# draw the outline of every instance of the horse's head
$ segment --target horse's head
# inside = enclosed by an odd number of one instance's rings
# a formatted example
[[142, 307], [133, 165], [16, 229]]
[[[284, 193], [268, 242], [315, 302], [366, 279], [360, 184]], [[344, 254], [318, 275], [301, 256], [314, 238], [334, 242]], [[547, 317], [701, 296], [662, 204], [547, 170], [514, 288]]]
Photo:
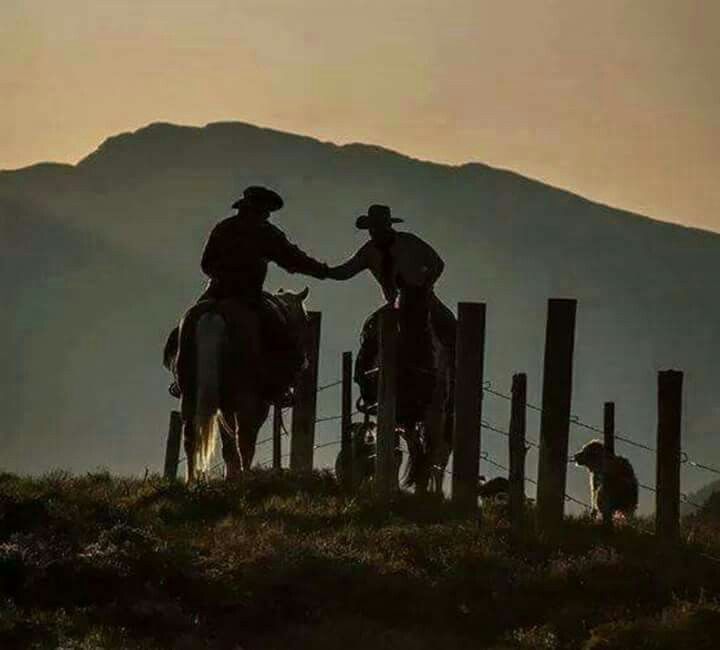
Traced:
[[308, 319], [308, 314], [305, 306], [305, 302], [309, 294], [309, 288], [306, 287], [303, 291], [297, 293], [280, 289], [275, 295], [276, 299], [283, 304], [289, 319], [293, 325], [307, 323]]
[[305, 306], [305, 302], [309, 294], [309, 288], [307, 288], [297, 293], [280, 289], [275, 295], [276, 300], [281, 303], [285, 312], [289, 328], [294, 339], [300, 343], [302, 348], [306, 348], [308, 341], [309, 327], [308, 329], [309, 316]]

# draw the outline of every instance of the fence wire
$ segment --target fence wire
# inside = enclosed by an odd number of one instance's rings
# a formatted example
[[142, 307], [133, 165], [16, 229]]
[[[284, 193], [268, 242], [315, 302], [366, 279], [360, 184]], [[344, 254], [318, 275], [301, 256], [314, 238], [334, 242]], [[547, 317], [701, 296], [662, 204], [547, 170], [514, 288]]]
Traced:
[[338, 379], [338, 380], [322, 385], [318, 386], [317, 391], [315, 391], [319, 393], [322, 392], [326, 390], [342, 384], [343, 380], [342, 379]]
[[[482, 428], [487, 429], [491, 431], [499, 434], [505, 437], [510, 438], [511, 434], [507, 431], [496, 426], [482, 419], [481, 424]], [[540, 447], [539, 443], [531, 439], [526, 438], [525, 441], [526, 450], [533, 448], [539, 449]]]
[[[492, 459], [488, 455], [486, 451], [481, 454], [481, 459], [494, 466], [505, 471], [509, 474], [509, 468]], [[591, 511], [593, 506], [566, 493], [564, 495], [565, 500], [575, 503]], [[537, 486], [539, 482], [526, 476], [525, 481], [534, 485]]]
[[[704, 463], [699, 462], [690, 457], [687, 452], [681, 450], [681, 463], [688, 465], [696, 469], [714, 474], [720, 476], [720, 468]], [[658, 453], [655, 448], [622, 434], [615, 433], [614, 438], [619, 441], [631, 446], [642, 449], [651, 453]], [[604, 429], [585, 422], [578, 415], [571, 415], [569, 423], [601, 435], [605, 433]], [[512, 401], [512, 395], [500, 392], [492, 388], [492, 381], [486, 381], [483, 385], [483, 391], [505, 400]], [[540, 406], [527, 402], [525, 407], [542, 414], [545, 411]]]
[[[687, 452], [681, 450], [681, 464], [720, 476], [720, 468], [709, 464], [700, 462], [690, 457]], [[653, 453], [658, 453], [655, 448], [640, 442], [626, 435], [615, 433], [615, 439], [628, 445]], [[570, 424], [601, 435], [605, 433], [603, 429], [586, 422], [576, 415], [570, 415]], [[492, 381], [485, 381], [482, 387], [482, 391], [507, 401], [512, 401], [512, 395], [494, 389]], [[509, 432], [483, 419], [481, 427], [505, 437], [511, 436]], [[342, 420], [343, 414], [317, 417], [313, 423], [318, 424]], [[342, 378], [318, 386], [317, 393], [331, 389], [344, 383]], [[691, 500], [684, 492], [680, 496], [682, 502], [699, 509], [703, 506]], [[525, 439], [526, 450], [541, 448], [539, 442], [531, 439]], [[543, 408], [530, 402], [526, 402], [526, 408], [539, 413], [544, 413]], [[256, 446], [261, 446], [272, 442], [274, 438], [270, 436], [259, 441]], [[567, 499], [585, 507], [590, 506], [566, 494]], [[648, 485], [638, 484], [643, 489], [650, 492], [656, 493], [656, 489]], [[507, 470], [491, 459], [484, 457], [485, 461]], [[290, 435], [282, 421], [282, 435]], [[341, 443], [338, 441], [334, 443], [325, 443], [316, 449]], [[178, 466], [187, 461], [184, 456], [178, 460]], [[359, 415], [360, 411], [356, 410], [351, 413], [350, 418]], [[283, 407], [282, 412], [286, 412], [292, 407]]]
[[[690, 466], [696, 469], [720, 476], [720, 468], [692, 459], [686, 451], [681, 451], [681, 464]], [[654, 448], [624, 435], [615, 433], [615, 439], [628, 445], [653, 453], [658, 451]], [[571, 415], [569, 423], [601, 435], [605, 433], [603, 429], [585, 422], [578, 415]], [[512, 395], [495, 390], [491, 381], [487, 381], [483, 384], [482, 391], [507, 401], [512, 401]], [[484, 420], [480, 423], [483, 428], [509, 438], [510, 432]], [[509, 474], [509, 468], [489, 457], [488, 452], [481, 452], [481, 460]], [[592, 511], [592, 506], [586, 502], [565, 493], [564, 497], [566, 501], [572, 502], [584, 508], [588, 511]], [[343, 378], [317, 386], [317, 394], [343, 384]], [[314, 424], [342, 420], [343, 414], [328, 416], [322, 416], [315, 419]], [[680, 501], [698, 509], [704, 507], [689, 498], [687, 494], [680, 492]], [[342, 439], [314, 445], [314, 450], [332, 447], [342, 444]], [[531, 439], [525, 439], [526, 450], [541, 448], [539, 443]], [[696, 554], [720, 565], [720, 559], [703, 552], [696, 552]], [[527, 401], [525, 408], [543, 414], [543, 408]], [[225, 465], [223, 460], [211, 466], [208, 473], [214, 473]], [[258, 441], [257, 448], [274, 441], [274, 435]], [[639, 487], [651, 493], [657, 493], [656, 488], [639, 482]], [[267, 467], [273, 463], [273, 458], [257, 463], [257, 467]], [[290, 436], [281, 417], [281, 434], [286, 437]], [[637, 524], [635, 529], [646, 534], [654, 534], [643, 528]], [[524, 477], [527, 483], [537, 486], [537, 481], [529, 477]], [[289, 458], [292, 454], [288, 452], [280, 455], [281, 461]], [[184, 455], [178, 461], [178, 466], [188, 461]], [[358, 409], [351, 413], [350, 418], [361, 413]], [[446, 474], [452, 476], [452, 471], [441, 467]], [[283, 414], [292, 408], [288, 406], [281, 409]]]

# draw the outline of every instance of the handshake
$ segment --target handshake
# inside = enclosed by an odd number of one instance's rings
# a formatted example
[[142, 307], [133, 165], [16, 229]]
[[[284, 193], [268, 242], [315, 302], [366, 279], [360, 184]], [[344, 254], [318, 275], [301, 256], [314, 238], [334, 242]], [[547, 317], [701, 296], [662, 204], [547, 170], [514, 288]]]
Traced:
[[325, 279], [329, 278], [330, 274], [330, 268], [327, 263], [320, 263], [316, 277], [319, 279]]

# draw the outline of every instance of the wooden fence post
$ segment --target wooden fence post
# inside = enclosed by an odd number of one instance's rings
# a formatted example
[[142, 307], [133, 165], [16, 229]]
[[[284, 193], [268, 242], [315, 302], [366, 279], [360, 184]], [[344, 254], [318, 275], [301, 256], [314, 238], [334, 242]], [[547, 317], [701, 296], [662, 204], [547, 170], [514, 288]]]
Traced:
[[680, 507], [680, 481], [683, 372], [668, 369], [658, 373], [658, 419], [657, 442], [656, 483], [656, 535], [664, 541], [674, 542], [679, 539]]
[[462, 510], [473, 511], [478, 507], [478, 487], [481, 440], [486, 304], [463, 302], [458, 304], [458, 319], [456, 353], [455, 398], [453, 444], [452, 502]]
[[514, 531], [518, 532], [521, 528], [524, 515], [525, 497], [526, 430], [527, 378], [526, 374], [520, 373], [513, 376], [512, 391], [511, 414], [509, 433], [509, 489], [510, 513], [511, 525]]
[[168, 479], [177, 479], [177, 474], [182, 435], [182, 417], [180, 411], [172, 410], [170, 416], [165, 458], [164, 471], [164, 477]]
[[[605, 454], [615, 456], [615, 402], [606, 402], [603, 406], [603, 446], [605, 449]], [[603, 516], [603, 526], [608, 530], [612, 529], [613, 522], [611, 513], [606, 512]]]
[[542, 533], [551, 533], [558, 530], [563, 521], [567, 467], [575, 326], [577, 301], [568, 299], [549, 299], [544, 364], [540, 447], [538, 473], [537, 505], [538, 527]]
[[353, 480], [353, 468], [354, 464], [352, 438], [352, 375], [353, 357], [352, 352], [344, 352], [342, 359], [342, 381], [341, 412], [342, 418], [341, 423], [341, 457], [343, 464], [342, 470], [343, 474], [343, 487], [346, 491], [350, 491], [354, 485]]
[[[615, 406], [614, 402], [604, 402], [604, 449], [606, 455], [615, 455]], [[605, 513], [603, 520], [603, 524], [606, 529], [611, 529], [613, 525], [612, 513]]]
[[321, 324], [321, 312], [309, 312], [308, 365], [301, 374], [295, 392], [295, 402], [293, 410], [292, 425], [290, 468], [294, 471], [307, 472], [312, 471], [315, 434], [318, 372]]
[[605, 451], [613, 455], [615, 454], [615, 402], [606, 402], [604, 405], [604, 445]]
[[282, 407], [276, 403], [273, 408], [273, 415], [272, 428], [273, 434], [273, 459], [272, 461], [273, 469], [278, 470], [282, 469]]
[[375, 488], [379, 497], [389, 499], [398, 490], [398, 480], [395, 456], [397, 445], [396, 416], [397, 406], [397, 377], [398, 315], [396, 310], [387, 310], [381, 314], [379, 338], [379, 375], [376, 455]]

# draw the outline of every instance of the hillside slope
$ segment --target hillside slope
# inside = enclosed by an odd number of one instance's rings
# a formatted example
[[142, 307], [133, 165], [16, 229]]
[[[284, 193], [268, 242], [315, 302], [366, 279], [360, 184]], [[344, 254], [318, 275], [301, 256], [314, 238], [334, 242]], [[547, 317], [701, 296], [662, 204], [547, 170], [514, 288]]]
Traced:
[[[720, 238], [714, 234], [667, 224], [593, 203], [570, 193], [480, 163], [453, 167], [419, 161], [376, 147], [332, 144], [237, 123], [220, 123], [198, 128], [159, 124], [111, 138], [76, 166], [42, 165], [0, 174], [0, 241], [6, 253], [0, 291], [12, 295], [12, 314], [1, 346], [0, 407], [5, 415], [3, 465], [34, 472], [58, 465], [81, 469], [103, 464], [128, 473], [159, 464], [168, 407], [159, 355], [166, 331], [204, 285], [197, 261], [207, 232], [247, 184], [264, 183], [279, 189], [288, 205], [275, 219], [308, 251], [333, 263], [342, 260], [364, 240], [353, 227], [354, 217], [373, 202], [387, 202], [406, 222], [405, 227], [432, 241], [448, 262], [439, 290], [450, 305], [464, 299], [488, 302], [487, 375], [497, 389], [508, 391], [512, 372], [528, 372], [530, 402], [539, 402], [546, 299], [566, 296], [579, 298], [574, 412], [590, 423], [601, 421], [602, 401], [616, 400], [618, 429], [646, 443], [654, 444], [656, 370], [675, 366], [686, 371], [686, 446], [692, 454], [720, 464], [720, 449], [715, 439], [720, 417], [716, 404], [720, 367], [717, 363], [720, 307], [708, 285], [720, 272]], [[368, 277], [344, 284], [314, 282], [276, 272], [270, 278], [271, 287], [312, 285], [311, 307], [324, 311], [322, 379], [338, 377], [340, 351], [355, 348], [360, 324], [381, 299]], [[624, 447], [646, 483], [653, 482], [653, 458]], [[500, 400], [486, 400], [486, 418], [502, 427], [508, 422], [507, 404]], [[505, 441], [487, 432], [483, 444], [498, 460], [505, 457]], [[708, 478], [689, 473], [682, 477], [685, 492], [701, 486]], [[338, 395], [324, 394], [319, 408], [325, 413], [337, 412]], [[20, 222], [28, 234], [19, 246], [4, 243]], [[52, 446], [52, 453], [27, 453], [28, 439]], [[573, 490], [587, 490], [583, 475], [571, 475]], [[572, 444], [579, 447], [588, 436], [576, 428]], [[317, 432], [321, 442], [337, 433], [326, 427]], [[29, 323], [36, 323], [32, 341], [22, 336]], [[538, 422], [531, 413], [529, 431], [537, 431]], [[107, 431], [103, 439], [82, 431]], [[39, 355], [38, 365], [28, 366], [28, 359]], [[73, 321], [76, 314], [93, 316]]]
[[700, 544], [660, 551], [653, 537], [625, 528], [608, 537], [588, 521], [570, 520], [557, 544], [539, 541], [530, 528], [513, 541], [499, 512], [487, 511], [482, 525], [456, 517], [445, 503], [426, 504], [405, 496], [388, 508], [363, 495], [345, 499], [329, 474], [300, 478], [257, 471], [240, 484], [210, 483], [191, 490], [150, 477], [143, 481], [96, 474], [74, 477], [60, 473], [35, 480], [0, 474], [0, 646], [4, 648], [180, 649], [297, 648], [362, 650], [459, 648], [628, 650], [713, 649], [720, 632], [720, 609], [711, 603], [720, 595], [720, 565], [698, 555]]

